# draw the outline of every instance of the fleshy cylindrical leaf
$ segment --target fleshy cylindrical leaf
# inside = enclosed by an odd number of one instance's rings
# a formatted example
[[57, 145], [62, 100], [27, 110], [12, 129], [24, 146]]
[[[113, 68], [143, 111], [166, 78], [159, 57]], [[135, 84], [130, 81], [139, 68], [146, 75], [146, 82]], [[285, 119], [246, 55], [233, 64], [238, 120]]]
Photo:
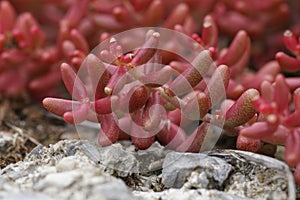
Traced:
[[46, 109], [54, 114], [62, 117], [65, 112], [69, 112], [70, 111], [74, 108], [75, 109], [79, 108], [80, 104], [81, 104], [80, 102], [76, 102], [69, 100], [54, 98], [45, 98], [43, 101], [43, 105]]
[[276, 59], [279, 63], [282, 69], [288, 72], [295, 72], [300, 70], [300, 60], [296, 58], [290, 56], [282, 52], [278, 52], [276, 55]]
[[289, 134], [286, 141], [285, 146], [285, 160], [288, 164], [292, 166], [296, 166], [299, 162], [300, 164], [300, 132], [297, 130], [292, 130]]
[[113, 114], [109, 114], [105, 115], [100, 115], [99, 114], [98, 119], [101, 124], [101, 128], [98, 139], [98, 143], [103, 146], [106, 146], [111, 145], [111, 144], [116, 142], [119, 136], [119, 128], [117, 123], [115, 119]]
[[225, 64], [229, 66], [229, 67], [233, 65], [242, 57], [244, 52], [246, 51], [247, 47], [250, 43], [250, 40], [248, 35], [246, 31], [240, 30], [236, 35], [233, 41], [225, 54], [219, 59], [218, 63], [221, 64]]
[[188, 137], [181, 145], [176, 148], [176, 151], [183, 152], [189, 152], [198, 153], [200, 150], [203, 142], [210, 126], [208, 123], [203, 123], [198, 127], [197, 127], [193, 133], [189, 136]]
[[157, 49], [159, 43], [160, 35], [158, 32], [154, 32], [141, 48], [137, 50], [137, 51], [134, 55], [134, 57], [131, 63], [134, 66], [136, 66], [144, 64], [150, 60], [154, 55], [156, 53]]
[[161, 144], [166, 146], [171, 149], [175, 149], [174, 150], [185, 141], [188, 139], [187, 135], [183, 129], [175, 124], [169, 121], [167, 121], [164, 127], [156, 136], [158, 140]]
[[204, 49], [192, 62], [192, 67], [187, 69], [174, 80], [170, 85], [170, 89], [174, 91], [175, 94], [180, 95], [190, 91], [191, 87], [193, 88], [195, 86], [200, 82], [207, 73], [213, 62], [210, 56], [210, 55], [209, 51], [205, 50]]
[[237, 149], [247, 151], [254, 152], [258, 152], [261, 146], [261, 141], [258, 139], [249, 138], [241, 134], [238, 137], [236, 144]]
[[225, 65], [220, 65], [214, 72], [210, 80], [209, 81], [207, 88], [205, 91], [205, 93], [208, 97], [209, 96], [211, 104], [212, 107], [218, 104], [221, 100], [225, 98], [226, 92], [225, 92], [229, 82], [230, 76], [229, 68]]
[[70, 94], [71, 94], [73, 98], [80, 101], [84, 100], [88, 98], [86, 89], [83, 83], [78, 77], [74, 71], [71, 67], [71, 66], [65, 63], [64, 62], [61, 66], [61, 70], [62, 78], [67, 89]]
[[252, 102], [253, 100], [258, 98], [259, 96], [259, 92], [255, 89], [249, 89], [243, 93], [238, 99], [228, 110], [225, 116], [225, 121], [224, 125], [230, 127], [236, 127], [246, 123], [255, 115], [256, 111], [254, 107]]
[[77, 109], [73, 108], [72, 111], [67, 112], [63, 114], [63, 117], [65, 121], [71, 124], [75, 124], [80, 123], [87, 119], [88, 114], [90, 105], [89, 103], [81, 103], [81, 104]]

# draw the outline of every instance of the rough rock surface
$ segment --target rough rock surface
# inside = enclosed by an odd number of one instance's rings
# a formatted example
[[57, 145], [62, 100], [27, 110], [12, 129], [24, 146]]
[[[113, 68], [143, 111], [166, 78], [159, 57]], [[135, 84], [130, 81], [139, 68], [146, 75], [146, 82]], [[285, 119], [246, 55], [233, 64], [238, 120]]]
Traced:
[[[288, 199], [288, 184], [284, 172], [273, 170], [242, 158], [230, 153], [213, 151], [205, 154], [178, 153], [163, 149], [158, 143], [153, 144], [148, 150], [138, 151], [128, 142], [114, 144], [107, 147], [99, 147], [87, 141], [64, 140], [48, 147], [38, 146], [22, 161], [8, 166], [1, 171], [0, 178], [0, 199], [45, 199], [144, 199], [208, 199], [243, 199]], [[245, 189], [250, 190], [245, 193]]]
[[173, 187], [174, 188], [181, 188], [186, 181], [186, 179], [192, 171], [199, 173], [198, 179], [203, 180], [198, 182], [203, 185], [200, 187], [207, 188], [210, 181], [214, 181], [217, 185], [221, 186], [228, 177], [229, 174], [232, 170], [232, 166], [225, 161], [217, 157], [213, 157], [203, 154], [184, 153], [172, 152], [166, 156], [163, 167], [162, 175], [162, 182], [165, 187], [169, 188]]

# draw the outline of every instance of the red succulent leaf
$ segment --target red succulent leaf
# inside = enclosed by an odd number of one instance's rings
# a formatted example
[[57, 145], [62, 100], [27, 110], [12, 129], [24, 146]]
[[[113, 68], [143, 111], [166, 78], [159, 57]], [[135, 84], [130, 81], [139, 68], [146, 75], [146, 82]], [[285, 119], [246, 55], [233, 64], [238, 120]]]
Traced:
[[253, 152], [258, 152], [261, 146], [261, 141], [258, 139], [249, 138], [241, 134], [238, 137], [236, 144], [237, 149]]
[[226, 113], [225, 118], [225, 124], [223, 125], [230, 127], [236, 127], [246, 123], [255, 115], [256, 111], [254, 107], [252, 102], [259, 97], [259, 93], [257, 90], [253, 89], [248, 89], [242, 94], [234, 104], [230, 107]]
[[207, 123], [203, 123], [198, 127], [197, 127], [191, 135], [189, 135], [187, 139], [176, 148], [176, 151], [183, 152], [192, 152], [197, 153], [199, 152], [204, 141], [206, 135], [210, 126], [211, 125]]
[[290, 30], [286, 30], [283, 35], [283, 40], [285, 45], [287, 49], [297, 55], [299, 54], [300, 47], [299, 47], [297, 39], [294, 34]]
[[131, 62], [132, 65], [135, 66], [141, 65], [146, 63], [147, 62], [153, 57], [157, 50], [159, 42], [160, 36], [161, 35], [157, 32], [153, 32], [150, 37], [141, 48], [138, 49], [135, 53]]
[[229, 83], [230, 75], [229, 68], [225, 65], [221, 65], [217, 67], [217, 68], [214, 72], [209, 82], [205, 91], [205, 94], [210, 98], [210, 102], [212, 107], [216, 105], [223, 99], [224, 99], [226, 94], [225, 91]]
[[285, 160], [288, 164], [292, 166], [296, 166], [299, 162], [300, 164], [300, 134], [299, 130], [292, 130], [289, 134], [286, 140], [285, 148], [286, 146], [285, 153]]
[[181, 3], [177, 5], [172, 12], [165, 21], [163, 25], [164, 29], [165, 28], [173, 29], [176, 24], [183, 24], [183, 23], [185, 19], [188, 15], [189, 13], [189, 9], [188, 5], [184, 3]]
[[180, 127], [170, 121], [165, 122], [165, 126], [163, 128], [156, 136], [158, 140], [161, 144], [166, 146], [171, 149], [175, 149], [179, 147], [178, 146], [186, 141], [188, 137], [184, 130]]
[[67, 89], [74, 99], [81, 101], [86, 101], [88, 98], [87, 92], [84, 84], [78, 77], [70, 65], [63, 63], [60, 68], [61, 70], [62, 78]]
[[278, 52], [276, 55], [276, 59], [279, 63], [282, 69], [288, 72], [295, 72], [300, 70], [300, 60], [296, 58], [290, 56], [282, 52]]
[[228, 49], [227, 49], [226, 53], [221, 56], [218, 61], [219, 64], [225, 64], [229, 66], [230, 67], [234, 65], [236, 63], [243, 57], [244, 53], [249, 54], [250, 40], [249, 36], [248, 36], [247, 32], [243, 31], [239, 31], [236, 35], [233, 41]]
[[192, 62], [192, 67], [187, 69], [174, 80], [170, 83], [169, 87], [176, 95], [180, 95], [190, 91], [190, 87], [193, 87], [197, 85], [203, 78], [207, 73], [213, 63], [212, 59], [211, 59], [209, 51], [205, 50], [202, 50], [196, 57]]
[[107, 146], [112, 144], [116, 142], [119, 136], [119, 128], [115, 118], [113, 114], [107, 114], [105, 115], [98, 115], [98, 119], [101, 125], [101, 128], [98, 139], [98, 143], [103, 146]]

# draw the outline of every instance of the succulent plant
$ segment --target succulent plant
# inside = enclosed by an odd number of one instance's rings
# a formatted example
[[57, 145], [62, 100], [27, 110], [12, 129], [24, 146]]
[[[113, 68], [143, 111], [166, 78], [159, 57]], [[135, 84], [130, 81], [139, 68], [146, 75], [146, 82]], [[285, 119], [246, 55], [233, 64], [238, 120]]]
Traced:
[[[164, 145], [178, 151], [186, 151], [199, 152], [204, 138], [208, 130], [208, 124], [224, 121], [225, 127], [232, 128], [239, 126], [249, 121], [256, 113], [251, 101], [259, 95], [257, 90], [251, 89], [244, 92], [226, 112], [209, 113], [211, 109], [218, 105], [225, 97], [221, 93], [229, 85], [230, 73], [228, 66], [221, 64], [211, 72], [213, 63], [210, 51], [202, 50], [194, 59], [190, 65], [182, 65], [180, 74], [177, 68], [173, 69], [168, 65], [164, 65], [156, 71], [152, 61], [158, 53], [158, 47], [160, 36], [159, 32], [148, 31], [148, 38], [140, 49], [122, 55], [122, 48], [114, 38], [110, 39], [109, 50], [100, 51], [101, 58], [114, 58], [110, 64], [92, 54], [88, 55], [82, 66], [87, 68], [87, 76], [89, 80], [82, 81], [70, 65], [63, 63], [61, 67], [62, 78], [73, 100], [68, 100], [53, 98], [44, 99], [43, 104], [50, 111], [62, 117], [69, 123], [79, 123], [85, 120], [97, 121], [102, 125], [98, 141], [100, 145], [108, 145], [117, 141], [121, 130], [127, 130], [133, 143], [137, 148], [142, 149], [148, 148], [156, 139]], [[186, 127], [194, 121], [201, 124], [189, 135], [185, 132], [181, 124], [181, 117], [187, 118]], [[197, 88], [198, 84], [205, 79], [206, 85], [203, 89]]]
[[[103, 0], [42, 0], [38, 2], [31, 0], [2, 0], [0, 4], [0, 93], [9, 96], [17, 96], [24, 92], [40, 99], [47, 96], [43, 101], [44, 106], [53, 113], [64, 118], [68, 123], [77, 124], [86, 120], [101, 124], [101, 128], [98, 140], [100, 145], [109, 145], [119, 140], [128, 139], [139, 149], [146, 149], [156, 140], [167, 147], [179, 151], [199, 152], [205, 143], [205, 137], [216, 127], [222, 128], [224, 134], [237, 136], [237, 148], [249, 151], [264, 152], [264, 145], [276, 146], [281, 145], [286, 148], [285, 160], [295, 171], [295, 180], [300, 185], [299, 106], [300, 71], [299, 50], [299, 2], [290, 0], [267, 0], [263, 1], [231, 0], [118, 0], [113, 1]], [[152, 31], [127, 37], [127, 44], [137, 47], [128, 51], [126, 45], [115, 36], [118, 32], [145, 26], [162, 27], [184, 35], [189, 39], [172, 39], [161, 49], [164, 39], [159, 32]], [[57, 98], [56, 86], [60, 84], [61, 78], [73, 100]], [[90, 55], [92, 47], [106, 42], [107, 48]], [[189, 46], [184, 58], [174, 53], [183, 46]], [[192, 130], [186, 131], [191, 126]]]

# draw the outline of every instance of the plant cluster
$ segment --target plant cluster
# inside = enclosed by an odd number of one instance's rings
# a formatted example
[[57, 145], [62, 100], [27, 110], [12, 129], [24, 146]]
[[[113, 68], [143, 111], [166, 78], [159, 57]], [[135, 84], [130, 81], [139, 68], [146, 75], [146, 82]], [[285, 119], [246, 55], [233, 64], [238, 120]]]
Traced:
[[[269, 153], [278, 145], [285, 145], [285, 161], [295, 169], [295, 180], [300, 185], [300, 122], [298, 118], [300, 114], [300, 78], [298, 77], [300, 69], [299, 16], [300, 5], [297, 1], [279, 0], [252, 1], [242, 0], [119, 0], [112, 1], [106, 0], [42, 0], [38, 2], [31, 0], [0, 1], [0, 93], [10, 96], [26, 92], [37, 98], [52, 96], [44, 99], [43, 103], [46, 108], [69, 123], [76, 124], [87, 120], [102, 124], [98, 141], [100, 145], [108, 145], [122, 139], [130, 139], [137, 148], [146, 149], [156, 140], [169, 148], [179, 151], [199, 152], [212, 125], [222, 128], [224, 134], [237, 136], [236, 148], [249, 151]], [[127, 41], [138, 48], [126, 52], [122, 42], [111, 36], [121, 31], [144, 26], [162, 27], [185, 34], [190, 40], [185, 41], [193, 52], [197, 52], [196, 56], [186, 55], [192, 60], [191, 64], [174, 53], [182, 41], [173, 40], [166, 45], [169, 51], [161, 50], [160, 44], [162, 39], [159, 33], [151, 30]], [[69, 100], [53, 97], [58, 95], [55, 90], [61, 79], [73, 100]], [[92, 47], [103, 42], [108, 43], [107, 48], [95, 54], [88, 54]], [[184, 128], [197, 124], [191, 132], [187, 133]], [[136, 45], [136, 40], [145, 42], [141, 45]], [[272, 148], [266, 150], [266, 145]]]

